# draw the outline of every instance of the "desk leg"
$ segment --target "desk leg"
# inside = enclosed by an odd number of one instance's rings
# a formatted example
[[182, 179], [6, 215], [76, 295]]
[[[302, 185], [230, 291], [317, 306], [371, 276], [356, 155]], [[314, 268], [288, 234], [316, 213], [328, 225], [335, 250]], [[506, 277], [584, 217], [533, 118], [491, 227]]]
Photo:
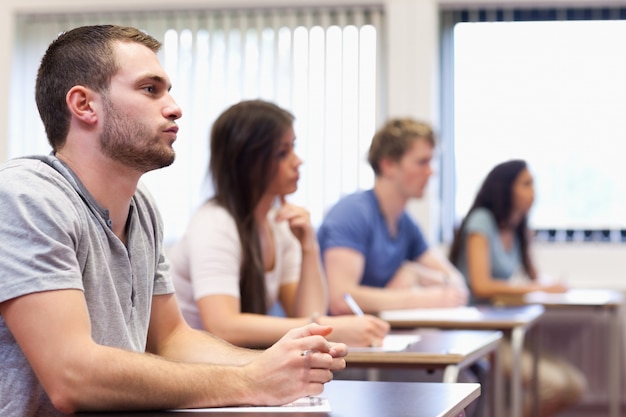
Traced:
[[443, 382], [448, 383], [454, 383], [458, 381], [458, 377], [460, 370], [459, 366], [453, 365], [449, 365], [445, 367], [443, 378]]
[[490, 372], [489, 379], [491, 400], [490, 407], [490, 416], [493, 417], [504, 416], [504, 384], [501, 363], [501, 354], [502, 344], [497, 350], [491, 353], [490, 358]]
[[524, 345], [525, 329], [522, 327], [516, 327], [512, 330], [511, 337], [512, 362], [511, 367], [511, 417], [522, 417], [522, 400], [523, 390], [521, 370], [521, 361]]
[[380, 373], [378, 368], [368, 368], [366, 372], [367, 374], [367, 380], [370, 381], [378, 381], [380, 378]]
[[541, 334], [540, 328], [536, 327], [530, 330], [531, 334], [530, 340], [532, 347], [532, 359], [533, 363], [532, 376], [532, 390], [533, 396], [532, 398], [533, 402], [532, 407], [533, 405], [532, 415], [535, 417], [540, 417], [539, 402], [539, 380], [538, 376], [539, 352], [539, 348], [541, 344], [540, 338]]
[[610, 359], [608, 363], [609, 387], [610, 402], [609, 407], [609, 413], [610, 417], [619, 417], [621, 405], [620, 403], [621, 375], [622, 370], [620, 356], [621, 355], [622, 329], [620, 317], [620, 308], [615, 307], [610, 310], [610, 337], [608, 354]]

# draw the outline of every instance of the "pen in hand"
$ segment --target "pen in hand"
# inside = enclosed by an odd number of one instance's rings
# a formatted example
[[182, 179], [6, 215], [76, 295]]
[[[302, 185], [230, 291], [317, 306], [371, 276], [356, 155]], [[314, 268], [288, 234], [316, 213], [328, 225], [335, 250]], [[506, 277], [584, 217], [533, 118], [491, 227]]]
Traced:
[[356, 315], [358, 316], [362, 316], [365, 314], [356, 302], [349, 293], [345, 293], [344, 295], [344, 299], [352, 312]]

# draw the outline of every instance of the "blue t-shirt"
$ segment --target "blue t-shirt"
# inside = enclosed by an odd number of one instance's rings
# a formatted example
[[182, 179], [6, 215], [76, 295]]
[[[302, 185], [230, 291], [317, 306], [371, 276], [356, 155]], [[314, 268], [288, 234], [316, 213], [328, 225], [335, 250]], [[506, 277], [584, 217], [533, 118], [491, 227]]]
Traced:
[[421, 231], [415, 222], [404, 211], [398, 221], [397, 235], [392, 237], [387, 227], [376, 196], [372, 190], [367, 190], [349, 195], [340, 200], [327, 214], [318, 232], [318, 238], [322, 255], [328, 248], [339, 247], [345, 247], [353, 249], [361, 253], [365, 259], [365, 265], [361, 285], [384, 288], [398, 269], [407, 260], [414, 260], [429, 249]]
[[[521, 268], [521, 252], [519, 240], [516, 235], [510, 251], [505, 248], [499, 235], [499, 232], [495, 218], [491, 212], [485, 208], [477, 208], [470, 213], [466, 222], [462, 238], [463, 242], [458, 264], [458, 268], [468, 282], [468, 289], [472, 290], [471, 284], [468, 279], [468, 272], [466, 246], [467, 238], [470, 234], [477, 233], [484, 236], [489, 243], [490, 271], [492, 278], [500, 280], [508, 280]], [[476, 298], [472, 296], [470, 302], [474, 304], [485, 301]]]

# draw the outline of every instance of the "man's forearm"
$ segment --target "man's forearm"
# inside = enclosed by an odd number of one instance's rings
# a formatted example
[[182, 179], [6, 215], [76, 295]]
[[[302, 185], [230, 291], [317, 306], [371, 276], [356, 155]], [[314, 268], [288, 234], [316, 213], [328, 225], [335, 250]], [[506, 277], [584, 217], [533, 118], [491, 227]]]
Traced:
[[[184, 363], [180, 357], [167, 358], [148, 353], [140, 353], [89, 343], [58, 356], [59, 360], [42, 375], [42, 384], [56, 408], [67, 413], [80, 411], [141, 410], [249, 405], [281, 405], [307, 395], [318, 395], [323, 389], [323, 384], [332, 379], [331, 369], [344, 369], [345, 346], [334, 347], [323, 338], [333, 329], [325, 326], [308, 326], [292, 330], [276, 344], [262, 353], [236, 348], [208, 335], [193, 331], [177, 336], [176, 341], [167, 347], [168, 351], [177, 347], [177, 343], [191, 342], [204, 351], [205, 355], [189, 356], [189, 347]], [[302, 357], [303, 350], [319, 352], [308, 358]], [[217, 364], [199, 362], [210, 361]]]
[[208, 363], [220, 365], [244, 365], [252, 361], [259, 353], [258, 351], [238, 347], [227, 342], [205, 331], [187, 328], [179, 330], [164, 344], [156, 354], [177, 361], [195, 363]]
[[69, 412], [92, 410], [138, 410], [203, 407], [246, 404], [252, 402], [251, 393], [254, 387], [244, 385], [249, 380], [244, 377], [244, 371], [241, 367], [235, 366], [183, 363], [160, 357], [155, 355], [131, 352], [109, 347], [94, 346], [81, 358], [65, 361], [63, 374], [47, 390], [54, 405], [62, 411]]

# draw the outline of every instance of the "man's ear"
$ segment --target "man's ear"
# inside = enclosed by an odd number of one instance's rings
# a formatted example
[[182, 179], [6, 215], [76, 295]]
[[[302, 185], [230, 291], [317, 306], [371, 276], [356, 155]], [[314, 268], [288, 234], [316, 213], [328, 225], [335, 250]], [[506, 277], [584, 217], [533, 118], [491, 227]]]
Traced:
[[66, 95], [66, 102], [69, 110], [72, 115], [85, 123], [92, 124], [96, 123], [98, 119], [98, 115], [94, 101], [95, 95], [91, 89], [78, 85], [71, 88]]
[[392, 169], [396, 166], [397, 162], [387, 157], [383, 157], [379, 162], [379, 167], [381, 175], [382, 176], [384, 176], [391, 172]]

